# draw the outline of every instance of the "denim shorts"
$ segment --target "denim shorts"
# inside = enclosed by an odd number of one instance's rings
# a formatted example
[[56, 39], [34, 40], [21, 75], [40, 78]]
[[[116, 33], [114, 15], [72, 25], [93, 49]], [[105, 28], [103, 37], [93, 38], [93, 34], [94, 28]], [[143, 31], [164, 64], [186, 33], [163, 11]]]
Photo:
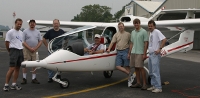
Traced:
[[117, 50], [117, 54], [115, 64], [116, 62], [116, 66], [127, 66], [125, 67], [129, 66], [129, 62], [128, 55], [129, 49], [127, 48], [128, 49], [121, 50]]

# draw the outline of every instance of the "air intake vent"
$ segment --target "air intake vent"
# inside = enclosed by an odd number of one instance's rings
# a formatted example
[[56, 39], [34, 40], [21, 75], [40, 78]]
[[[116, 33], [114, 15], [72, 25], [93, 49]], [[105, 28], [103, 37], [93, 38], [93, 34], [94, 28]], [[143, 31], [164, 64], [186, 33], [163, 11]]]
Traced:
[[131, 20], [131, 18], [126, 16], [125, 17], [121, 17], [120, 21], [123, 22], [130, 22]]

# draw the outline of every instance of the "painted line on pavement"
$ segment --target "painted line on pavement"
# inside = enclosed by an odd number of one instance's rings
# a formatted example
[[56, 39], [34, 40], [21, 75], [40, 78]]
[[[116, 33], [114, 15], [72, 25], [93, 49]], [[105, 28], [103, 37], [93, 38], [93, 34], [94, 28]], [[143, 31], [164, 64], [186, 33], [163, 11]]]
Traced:
[[104, 88], [118, 84], [122, 82], [127, 81], [127, 78], [126, 78], [124, 79], [123, 79], [119, 81], [113, 83], [100, 86], [86, 89], [82, 90], [69, 93], [61, 94], [51, 96], [43, 97], [44, 98], [55, 98], [67, 96], [73, 95], [81, 93], [83, 93], [96, 90]]

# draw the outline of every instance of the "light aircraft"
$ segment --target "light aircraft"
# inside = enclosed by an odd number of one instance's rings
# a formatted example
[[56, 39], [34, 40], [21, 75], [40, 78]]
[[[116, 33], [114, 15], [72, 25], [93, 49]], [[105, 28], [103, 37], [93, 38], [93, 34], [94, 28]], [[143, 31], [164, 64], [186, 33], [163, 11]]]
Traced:
[[[94, 28], [103, 30], [102, 35], [102, 41], [105, 45], [105, 51], [107, 46], [110, 44], [110, 40], [112, 40], [112, 36], [118, 31], [117, 27], [118, 23], [109, 23], [87, 22], [74, 22], [60, 21], [60, 25], [63, 27], [76, 28], [62, 35], [55, 38], [48, 43], [48, 49], [52, 54], [44, 59], [35, 61], [26, 61], [22, 62], [22, 66], [27, 67], [40, 67], [52, 70], [57, 72], [53, 78], [53, 80], [59, 83], [62, 88], [67, 88], [69, 85], [69, 80], [65, 79], [58, 78], [56, 77], [62, 73], [60, 72], [71, 71], [87, 71], [91, 72], [96, 71], [103, 71], [106, 78], [110, 78], [114, 69], [115, 71], [115, 60], [117, 52], [115, 48], [109, 53], [106, 52], [101, 54], [88, 55], [84, 55], [83, 48], [89, 45], [90, 42], [86, 39], [88, 35]], [[192, 49], [193, 45], [194, 31], [200, 29], [200, 19], [195, 19], [195, 12], [200, 10], [200, 9], [183, 9], [165, 10], [161, 9], [153, 15], [149, 19], [147, 18], [136, 16], [129, 15], [127, 16], [121, 16], [120, 21], [124, 23], [126, 29], [134, 30], [133, 23], [132, 23], [135, 18], [141, 19], [141, 27], [148, 29], [148, 21], [152, 19], [160, 13], [163, 12], [165, 13], [170, 12], [187, 12], [187, 15], [185, 19], [160, 21], [155, 21], [157, 25], [156, 27], [164, 32], [169, 31], [178, 31], [181, 33], [176, 34], [176, 36], [180, 34], [179, 40], [175, 42], [168, 45], [163, 48], [161, 53], [163, 57], [178, 52], [186, 52]], [[36, 20], [36, 24], [39, 25], [52, 26], [52, 21], [48, 21]], [[144, 62], [144, 63], [148, 63], [148, 57]]]

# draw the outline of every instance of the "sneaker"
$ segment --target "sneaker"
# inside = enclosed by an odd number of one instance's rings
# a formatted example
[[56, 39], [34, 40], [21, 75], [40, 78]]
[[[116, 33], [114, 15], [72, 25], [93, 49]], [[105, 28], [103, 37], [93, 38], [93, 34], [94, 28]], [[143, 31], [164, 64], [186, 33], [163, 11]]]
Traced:
[[155, 89], [151, 91], [154, 93], [158, 93], [162, 92], [162, 89], [159, 89], [155, 88]]
[[136, 84], [129, 87], [133, 88], [141, 88], [142, 87], [141, 84], [136, 83]]
[[155, 89], [155, 87], [153, 86], [149, 88], [146, 89], [150, 91], [151, 91]]
[[32, 80], [32, 83], [35, 84], [40, 84], [40, 82], [38, 82], [36, 78]]
[[16, 83], [16, 85], [12, 85], [11, 84], [10, 89], [15, 90], [21, 90], [22, 88], [23, 87], [19, 87]]
[[51, 78], [49, 78], [48, 83], [52, 83], [53, 81], [53, 79]]
[[132, 86], [132, 82], [130, 81], [128, 81], [128, 87]]
[[9, 91], [9, 86], [4, 86], [3, 90], [5, 91]]
[[22, 84], [27, 84], [27, 81], [24, 77], [21, 83]]
[[141, 89], [142, 90], [147, 90], [147, 85], [143, 85]]
[[134, 80], [135, 76], [133, 75], [131, 75], [128, 80], [128, 81], [132, 83]]

